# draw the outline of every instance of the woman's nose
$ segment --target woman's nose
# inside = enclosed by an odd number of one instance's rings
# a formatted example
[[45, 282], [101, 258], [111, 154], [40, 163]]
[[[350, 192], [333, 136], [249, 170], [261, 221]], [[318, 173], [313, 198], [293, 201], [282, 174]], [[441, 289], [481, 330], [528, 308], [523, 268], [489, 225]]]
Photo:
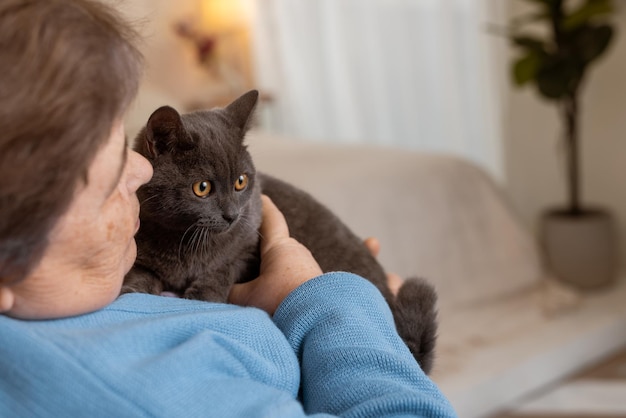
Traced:
[[148, 160], [140, 154], [133, 150], [129, 150], [129, 171], [127, 180], [128, 188], [130, 193], [135, 193], [140, 186], [148, 182], [152, 178], [153, 172], [152, 166]]

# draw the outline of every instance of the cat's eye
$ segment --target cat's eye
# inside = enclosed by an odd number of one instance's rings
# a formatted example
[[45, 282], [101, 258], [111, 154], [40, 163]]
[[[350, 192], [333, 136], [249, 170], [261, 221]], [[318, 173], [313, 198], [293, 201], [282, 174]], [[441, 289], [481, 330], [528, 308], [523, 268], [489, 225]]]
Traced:
[[195, 195], [199, 197], [206, 197], [211, 191], [211, 183], [208, 181], [200, 181], [195, 183], [194, 183], [192, 188]]
[[235, 183], [235, 190], [240, 191], [241, 191], [246, 188], [246, 187], [248, 183], [248, 176], [245, 174], [241, 174], [238, 178]]

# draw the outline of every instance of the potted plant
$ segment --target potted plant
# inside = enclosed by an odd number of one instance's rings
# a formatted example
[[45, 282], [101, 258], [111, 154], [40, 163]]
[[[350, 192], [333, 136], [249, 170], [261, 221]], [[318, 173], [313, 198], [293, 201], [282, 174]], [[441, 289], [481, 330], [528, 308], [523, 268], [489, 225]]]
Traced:
[[[507, 33], [512, 45], [519, 53], [512, 62], [511, 73], [515, 85], [519, 87], [533, 85], [541, 97], [555, 103], [558, 107], [562, 123], [565, 157], [565, 166], [567, 185], [567, 201], [565, 206], [547, 211], [542, 217], [541, 234], [548, 266], [556, 276], [580, 287], [596, 287], [610, 282], [614, 277], [617, 264], [614, 219], [607, 210], [591, 208], [583, 204], [581, 198], [580, 123], [580, 102], [581, 90], [588, 79], [591, 66], [606, 52], [614, 37], [615, 31], [610, 19], [615, 10], [612, 0], [522, 0], [533, 5], [534, 12], [511, 20]], [[546, 32], [542, 35], [529, 31], [529, 24], [531, 29], [541, 26]]]

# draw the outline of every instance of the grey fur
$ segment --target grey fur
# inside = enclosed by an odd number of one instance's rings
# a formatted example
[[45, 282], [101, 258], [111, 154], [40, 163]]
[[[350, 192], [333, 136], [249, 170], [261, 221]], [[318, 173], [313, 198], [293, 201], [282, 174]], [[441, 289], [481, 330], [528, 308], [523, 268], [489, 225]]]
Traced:
[[[141, 226], [137, 235], [138, 255], [136, 263], [125, 279], [122, 293], [135, 291], [159, 294], [163, 291], [171, 291], [191, 299], [225, 302], [232, 284], [254, 279], [258, 274], [259, 258], [258, 254], [259, 236], [257, 231], [261, 221], [261, 192], [268, 195], [285, 215], [292, 236], [308, 247], [324, 271], [350, 271], [368, 279], [380, 290], [392, 310], [398, 331], [426, 374], [432, 369], [437, 326], [435, 306], [436, 294], [432, 286], [423, 280], [415, 278], [407, 279], [395, 299], [388, 288], [385, 272], [358, 237], [329, 210], [307, 193], [273, 177], [257, 172], [243, 141], [258, 99], [258, 92], [250, 91], [225, 108], [179, 115], [173, 108], [163, 107], [155, 111], [137, 138], [135, 149], [150, 160], [154, 168], [154, 178], [138, 191], [141, 204]], [[193, 194], [192, 183], [210, 179], [214, 193], [202, 199]], [[234, 184], [243, 172], [248, 175], [248, 185], [243, 191], [235, 191]]]

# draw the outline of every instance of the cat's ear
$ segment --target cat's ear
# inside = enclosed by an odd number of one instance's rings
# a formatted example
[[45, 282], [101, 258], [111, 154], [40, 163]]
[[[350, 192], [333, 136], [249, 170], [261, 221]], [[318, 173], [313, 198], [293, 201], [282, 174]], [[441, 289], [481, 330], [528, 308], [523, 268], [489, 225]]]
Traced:
[[180, 115], [175, 109], [169, 106], [163, 106], [152, 113], [147, 123], [145, 133], [145, 148], [151, 157], [155, 158], [159, 155], [179, 149], [187, 149], [192, 145], [192, 141], [185, 129]]
[[231, 118], [234, 123], [238, 127], [244, 132], [249, 129], [253, 114], [257, 104], [259, 96], [259, 92], [256, 90], [252, 90], [244, 94], [227, 106], [224, 110]]

